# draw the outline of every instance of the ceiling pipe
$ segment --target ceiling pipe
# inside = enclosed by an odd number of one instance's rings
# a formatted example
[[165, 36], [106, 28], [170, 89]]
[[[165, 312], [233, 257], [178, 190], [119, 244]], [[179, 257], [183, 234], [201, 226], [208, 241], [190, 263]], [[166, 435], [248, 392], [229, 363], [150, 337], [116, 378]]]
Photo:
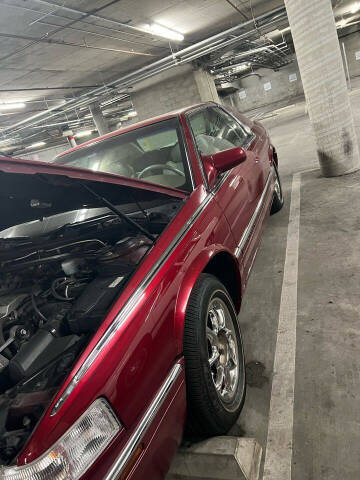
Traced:
[[148, 53], [140, 52], [132, 50], [128, 50], [90, 45], [86, 43], [85, 44], [81, 44], [59, 40], [41, 37], [34, 37], [25, 35], [5, 33], [0, 33], [0, 37], [11, 38], [16, 39], [29, 40], [30, 42], [51, 44], [68, 46], [73, 47], [80, 48], [84, 48], [97, 50], [109, 52], [119, 53], [131, 55], [149, 56], [153, 57], [157, 55]]
[[[254, 31], [252, 32], [246, 32], [243, 34], [224, 42], [221, 45], [217, 46], [219, 48], [210, 47], [206, 50], [205, 50], [200, 54], [196, 53], [189, 57], [186, 57], [186, 62], [188, 62], [196, 59], [200, 57], [201, 56], [205, 55], [219, 49], [224, 48], [230, 45], [232, 45], [247, 37], [248, 35], [252, 33], [257, 33]], [[271, 25], [277, 22], [271, 22], [266, 25]]]
[[[224, 31], [183, 49], [168, 56], [143, 67], [122, 77], [92, 91], [85, 93], [58, 106], [50, 107], [47, 112], [43, 112], [20, 121], [11, 126], [4, 128], [3, 133], [12, 131], [17, 132], [35, 125], [46, 119], [52, 118], [67, 111], [89, 104], [94, 101], [94, 95], [101, 95], [107, 92], [109, 88], [117, 86], [121, 84], [125, 86], [133, 84], [180, 64], [188, 62], [197, 57], [197, 54], [191, 55], [180, 61], [178, 59], [206, 45], [207, 46], [213, 42], [233, 34], [238, 31], [252, 25], [254, 21], [257, 22], [280, 14], [284, 15], [285, 11], [285, 7], [280, 7], [247, 22]], [[205, 53], [203, 49], [200, 57]], [[62, 108], [61, 112], [57, 111], [59, 108]], [[253, 32], [246, 32], [245, 35]], [[237, 36], [236, 41], [239, 41]], [[234, 41], [231, 38], [230, 42]], [[224, 43], [229, 45], [229, 42]]]
[[[20, 92], [25, 91], [23, 92], [32, 91], [37, 91], [56, 90], [79, 89], [96, 88], [100, 86], [98, 85], [83, 85], [81, 86], [74, 86], [52, 87], [40, 87], [26, 88], [4, 89], [0, 89], [0, 93], [11, 92]], [[51, 99], [47, 100], [35, 100], [24, 103], [38, 102], [41, 102], [52, 101]]]
[[[146, 46], [148, 47], [149, 43], [142, 42], [134, 40], [124, 39], [126, 38], [120, 38], [116, 36], [107, 34], [103, 34], [89, 30], [77, 27], [66, 27], [67, 29], [75, 31], [79, 33], [84, 33], [90, 35], [97, 36], [103, 38], [109, 38], [109, 39], [123, 42], [128, 43]], [[36, 23], [43, 25], [54, 27], [58, 26], [57, 24], [44, 21], [40, 20]], [[159, 45], [151, 45], [155, 48], [163, 50], [169, 50], [168, 45], [167, 47]], [[82, 22], [88, 25], [91, 25], [98, 28], [107, 29], [107, 27], [100, 26], [92, 24], [88, 24], [87, 22]], [[127, 35], [126, 33], [118, 30], [114, 30], [121, 34]], [[113, 30], [115, 29], [110, 29]]]
[[[153, 64], [143, 67], [132, 74], [128, 75], [135, 75], [141, 73], [149, 68], [157, 66], [184, 56], [189, 53], [199, 49], [204, 46], [208, 46], [213, 42], [233, 34], [239, 30], [241, 30], [249, 26], [253, 25], [254, 20], [250, 20], [246, 22], [214, 35], [195, 44], [185, 48], [166, 57], [153, 63]], [[280, 13], [286, 14], [285, 7], [280, 7], [260, 16], [255, 18], [255, 22], [259, 22], [259, 21]], [[125, 76], [120, 80], [125, 80], [127, 76]]]
[[233, 62], [257, 53], [270, 50], [272, 46], [270, 45], [264, 45], [260, 47], [245, 51], [231, 57], [225, 58], [220, 59], [215, 62], [211, 62], [207, 63], [207, 66], [211, 68], [215, 68], [229, 62], [233, 61]]

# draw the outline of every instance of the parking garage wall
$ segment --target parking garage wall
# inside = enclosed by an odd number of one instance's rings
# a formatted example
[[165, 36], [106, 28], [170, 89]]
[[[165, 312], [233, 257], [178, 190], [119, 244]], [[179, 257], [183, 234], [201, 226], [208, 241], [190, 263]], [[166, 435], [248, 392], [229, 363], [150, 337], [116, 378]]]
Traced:
[[[272, 105], [277, 107], [286, 106], [304, 96], [304, 93], [299, 70], [295, 56], [293, 62], [278, 71], [274, 71], [269, 69], [260, 69], [255, 71], [254, 74], [240, 80], [237, 84], [239, 90], [226, 98], [225, 102], [229, 104], [233, 104], [240, 112], [247, 113], [264, 109], [268, 110]], [[340, 43], [344, 43], [348, 62], [352, 86], [354, 88], [360, 88], [360, 42], [358, 33], [354, 33], [340, 39]]]
[[[352, 83], [356, 86], [360, 84], [360, 36], [359, 32], [345, 36], [347, 37], [340, 38], [340, 44], [344, 43], [349, 68], [350, 76], [353, 80]], [[359, 82], [356, 81], [359, 80]]]
[[242, 112], [247, 112], [275, 104], [282, 101], [286, 103], [304, 94], [299, 70], [295, 59], [294, 62], [278, 71], [266, 69], [261, 69], [257, 70], [252, 74], [242, 79], [238, 84], [239, 91], [233, 94], [233, 100], [237, 109]]

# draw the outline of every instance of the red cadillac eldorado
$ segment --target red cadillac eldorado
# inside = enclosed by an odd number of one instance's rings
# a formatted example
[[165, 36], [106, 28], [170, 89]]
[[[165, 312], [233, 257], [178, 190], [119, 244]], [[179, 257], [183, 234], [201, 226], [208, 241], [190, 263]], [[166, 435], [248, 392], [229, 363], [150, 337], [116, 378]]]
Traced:
[[186, 427], [196, 437], [225, 434], [238, 418], [245, 399], [245, 364], [238, 317], [241, 302], [269, 213], [280, 211], [283, 200], [276, 153], [264, 128], [233, 110], [208, 102], [132, 125], [81, 145], [61, 154], [50, 164], [0, 156], [0, 480], [145, 480], [163, 480]]

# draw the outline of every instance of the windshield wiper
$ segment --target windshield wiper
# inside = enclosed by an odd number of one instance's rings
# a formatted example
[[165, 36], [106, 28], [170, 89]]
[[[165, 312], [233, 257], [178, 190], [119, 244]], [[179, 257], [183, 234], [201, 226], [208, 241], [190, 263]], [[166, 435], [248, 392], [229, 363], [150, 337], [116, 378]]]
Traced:
[[96, 198], [99, 200], [107, 207], [119, 217], [129, 224], [134, 227], [142, 233], [154, 243], [156, 242], [156, 238], [145, 228], [122, 212], [108, 200], [97, 193], [91, 188], [87, 184], [81, 183], [84, 188]]

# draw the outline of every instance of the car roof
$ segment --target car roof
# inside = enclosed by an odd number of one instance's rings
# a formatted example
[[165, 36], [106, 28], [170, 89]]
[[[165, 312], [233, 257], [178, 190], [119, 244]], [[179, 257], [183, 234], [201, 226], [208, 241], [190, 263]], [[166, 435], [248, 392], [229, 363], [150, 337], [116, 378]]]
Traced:
[[55, 157], [56, 158], [60, 158], [65, 155], [71, 152], [76, 151], [80, 149], [88, 146], [92, 144], [96, 144], [111, 137], [119, 135], [126, 132], [134, 130], [138, 128], [146, 126], [166, 120], [172, 118], [181, 116], [190, 111], [202, 106], [209, 105], [213, 105], [217, 103], [213, 102], [204, 102], [189, 106], [183, 107], [179, 109], [144, 120], [106, 134], [95, 138], [74, 147], [68, 149]]

